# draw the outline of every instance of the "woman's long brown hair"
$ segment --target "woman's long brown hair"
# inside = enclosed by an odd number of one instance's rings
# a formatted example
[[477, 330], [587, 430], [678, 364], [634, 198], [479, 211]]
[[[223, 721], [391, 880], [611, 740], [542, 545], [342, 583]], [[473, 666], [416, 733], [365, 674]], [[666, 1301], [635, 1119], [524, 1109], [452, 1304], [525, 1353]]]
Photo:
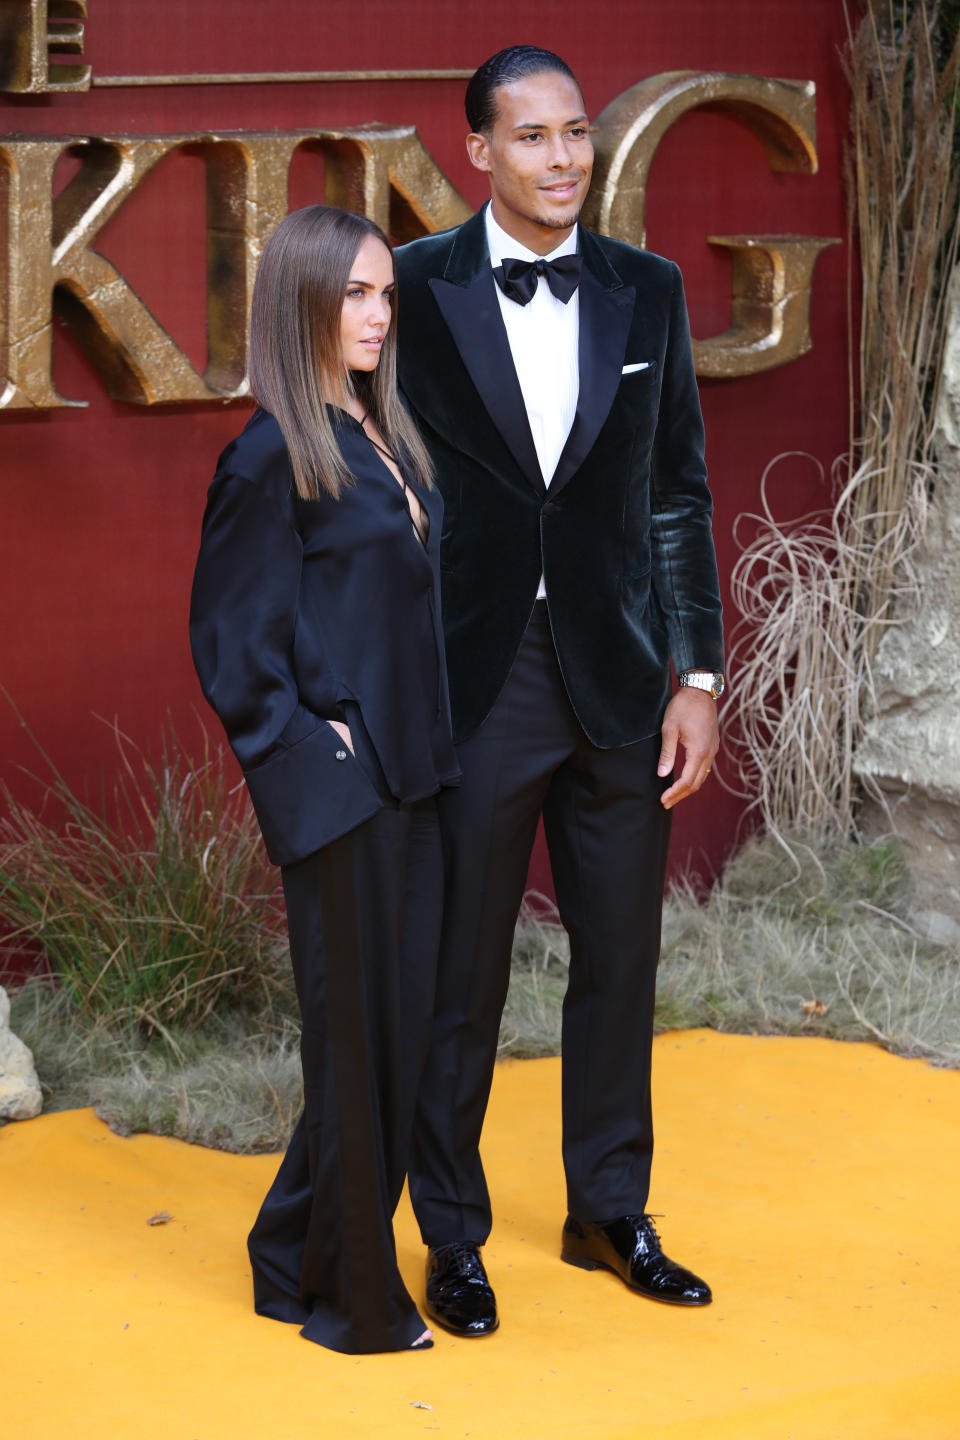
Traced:
[[432, 482], [432, 465], [424, 443], [399, 398], [396, 381], [396, 319], [387, 330], [375, 371], [353, 373], [344, 364], [340, 333], [342, 306], [357, 253], [368, 236], [376, 237], [390, 250], [389, 242], [375, 222], [354, 213], [325, 205], [314, 205], [292, 212], [279, 224], [267, 242], [257, 272], [252, 299], [249, 372], [251, 389], [256, 401], [277, 420], [288, 449], [299, 496], [316, 500], [323, 491], [337, 498], [352, 478], [340, 452], [326, 407], [356, 396], [369, 412], [389, 447], [412, 471], [415, 478], [428, 487]]

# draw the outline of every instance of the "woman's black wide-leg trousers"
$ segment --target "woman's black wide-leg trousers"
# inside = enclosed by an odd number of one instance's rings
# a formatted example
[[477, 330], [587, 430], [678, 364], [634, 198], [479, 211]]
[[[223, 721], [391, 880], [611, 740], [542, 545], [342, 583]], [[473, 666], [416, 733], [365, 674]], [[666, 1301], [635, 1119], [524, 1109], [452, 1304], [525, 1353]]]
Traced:
[[398, 1271], [392, 1224], [406, 1174], [417, 1088], [430, 1036], [442, 902], [442, 860], [434, 800], [405, 805], [390, 803], [364, 824], [282, 872], [292, 960], [302, 1017], [304, 1111], [248, 1240], [257, 1312], [302, 1326], [302, 1335], [336, 1351], [355, 1353], [404, 1349], [422, 1333], [424, 1325]]

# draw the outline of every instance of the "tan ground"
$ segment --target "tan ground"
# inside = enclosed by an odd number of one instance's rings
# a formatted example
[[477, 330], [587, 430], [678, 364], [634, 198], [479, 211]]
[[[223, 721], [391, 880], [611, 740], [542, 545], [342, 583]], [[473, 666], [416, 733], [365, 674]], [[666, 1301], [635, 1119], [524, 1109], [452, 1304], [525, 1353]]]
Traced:
[[[502, 1330], [485, 1341], [459, 1341], [442, 1333], [429, 1353], [365, 1357], [335, 1356], [302, 1340], [294, 1329], [253, 1316], [243, 1238], [277, 1160], [224, 1155], [153, 1137], [120, 1140], [87, 1110], [47, 1116], [0, 1130], [0, 1418], [9, 1440], [325, 1440], [329, 1437], [570, 1440], [960, 1440], [960, 1202], [960, 1076], [862, 1046], [816, 1040], [743, 1038], [698, 1031], [665, 1035], [656, 1042], [654, 1083], [659, 1140], [652, 1200], [669, 1251], [711, 1280], [716, 1303], [701, 1311], [674, 1310], [631, 1295], [612, 1277], [564, 1266], [557, 1258], [563, 1199], [559, 1154], [558, 1061], [516, 1062], [499, 1066], [484, 1148], [499, 1217], [485, 1255], [501, 1301]], [[397, 1221], [402, 1264], [414, 1294], [419, 1295], [422, 1253], [406, 1200]], [[173, 1218], [152, 1228], [146, 1220], [163, 1210]]]

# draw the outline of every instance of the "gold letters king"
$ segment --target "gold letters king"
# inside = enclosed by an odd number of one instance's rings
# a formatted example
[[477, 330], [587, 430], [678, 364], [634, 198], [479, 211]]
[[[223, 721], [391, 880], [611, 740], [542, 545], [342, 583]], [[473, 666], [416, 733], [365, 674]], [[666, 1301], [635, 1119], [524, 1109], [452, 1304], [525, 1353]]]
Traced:
[[[56, 393], [52, 373], [52, 324], [55, 304], [97, 367], [110, 394], [118, 400], [145, 404], [222, 401], [246, 394], [246, 332], [254, 272], [267, 237], [287, 211], [287, 173], [294, 154], [302, 145], [324, 152], [326, 201], [368, 214], [400, 241], [458, 224], [470, 214], [469, 206], [437, 166], [411, 126], [370, 125], [366, 127], [289, 132], [80, 137], [13, 136], [0, 139], [0, 174], [6, 181], [5, 247], [0, 266], [0, 410], [48, 409], [77, 403]], [[814, 86], [736, 75], [680, 71], [643, 80], [613, 101], [597, 119], [597, 170], [584, 221], [601, 232], [643, 245], [647, 177], [659, 141], [679, 116], [703, 105], [730, 112], [749, 125], [764, 145], [771, 168], [811, 174], [817, 171]], [[205, 160], [207, 179], [207, 368], [200, 374], [113, 264], [95, 248], [97, 235], [152, 169], [173, 151], [188, 146]], [[707, 236], [732, 256], [731, 320], [727, 332], [694, 343], [698, 374], [729, 379], [787, 363], [810, 348], [810, 293], [816, 257], [836, 240], [807, 236]], [[79, 170], [56, 197], [52, 179], [60, 157], [68, 152], [80, 158]]]

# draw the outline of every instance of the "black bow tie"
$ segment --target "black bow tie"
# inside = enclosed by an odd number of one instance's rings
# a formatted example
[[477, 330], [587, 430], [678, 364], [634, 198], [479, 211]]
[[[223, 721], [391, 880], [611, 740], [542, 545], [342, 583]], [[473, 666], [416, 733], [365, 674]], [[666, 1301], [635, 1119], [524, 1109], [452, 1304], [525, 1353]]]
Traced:
[[532, 300], [536, 292], [540, 275], [544, 275], [554, 296], [565, 305], [577, 289], [580, 278], [582, 259], [578, 253], [559, 257], [551, 262], [539, 257], [534, 262], [515, 258], [505, 258], [500, 266], [493, 268], [494, 276], [503, 293], [510, 299], [524, 307]]

